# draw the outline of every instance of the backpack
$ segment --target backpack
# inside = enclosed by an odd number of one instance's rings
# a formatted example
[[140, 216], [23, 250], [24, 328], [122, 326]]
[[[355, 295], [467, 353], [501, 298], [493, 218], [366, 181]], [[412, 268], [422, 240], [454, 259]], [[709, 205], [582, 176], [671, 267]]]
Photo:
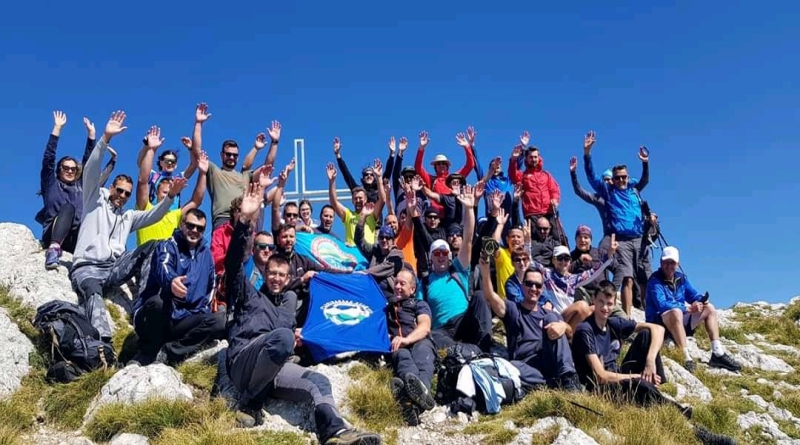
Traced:
[[48, 369], [46, 379], [50, 382], [68, 383], [76, 379], [83, 374], [100, 368], [105, 369], [115, 364], [116, 358], [112, 345], [102, 341], [98, 332], [91, 324], [85, 314], [84, 309], [75, 304], [59, 300], [54, 300], [39, 307], [33, 324], [50, 343], [50, 355], [53, 362]]

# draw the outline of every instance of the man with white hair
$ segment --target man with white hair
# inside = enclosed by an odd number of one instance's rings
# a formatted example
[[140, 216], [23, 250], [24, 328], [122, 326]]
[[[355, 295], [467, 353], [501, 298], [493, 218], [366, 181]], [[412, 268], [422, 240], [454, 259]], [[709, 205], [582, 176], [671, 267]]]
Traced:
[[693, 373], [695, 364], [686, 347], [687, 337], [692, 335], [700, 323], [704, 323], [711, 345], [712, 353], [708, 365], [733, 371], [739, 371], [742, 365], [734, 360], [726, 351], [719, 338], [719, 329], [716, 309], [708, 300], [708, 293], [700, 294], [690, 283], [684, 273], [678, 271], [679, 263], [679, 250], [671, 245], [663, 249], [660, 269], [652, 274], [648, 281], [646, 293], [646, 322], [662, 324], [684, 354], [684, 368]]

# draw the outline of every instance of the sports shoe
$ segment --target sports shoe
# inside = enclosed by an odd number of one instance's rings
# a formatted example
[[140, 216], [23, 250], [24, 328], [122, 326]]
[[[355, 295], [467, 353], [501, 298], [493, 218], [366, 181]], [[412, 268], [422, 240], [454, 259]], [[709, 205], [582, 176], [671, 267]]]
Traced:
[[401, 413], [405, 423], [409, 426], [418, 426], [420, 423], [419, 415], [420, 413], [420, 407], [411, 400], [408, 396], [404, 396], [400, 401]]
[[573, 393], [577, 392], [583, 392], [583, 387], [579, 381], [576, 374], [570, 374], [561, 378], [558, 387], [564, 391]]
[[695, 426], [695, 437], [704, 445], [737, 445], [736, 440], [731, 437], [720, 434], [714, 433], [707, 429], [701, 426]]
[[405, 384], [403, 380], [398, 377], [393, 377], [390, 383], [390, 389], [394, 399], [399, 401], [404, 394]]
[[713, 353], [708, 363], [710, 367], [720, 368], [735, 372], [742, 370], [742, 365], [736, 361], [727, 353], [718, 355]]
[[412, 401], [425, 411], [429, 410], [435, 407], [435, 402], [428, 389], [419, 378], [419, 377], [411, 373], [407, 373], [404, 377], [405, 388], [406, 392]]
[[379, 435], [372, 433], [362, 432], [352, 429], [347, 429], [338, 433], [334, 436], [328, 439], [325, 443], [325, 445], [380, 445], [382, 442]]
[[684, 368], [690, 373], [694, 374], [696, 367], [695, 363], [693, 360], [689, 359], [684, 362]]
[[58, 268], [59, 264], [59, 260], [61, 255], [61, 251], [60, 247], [51, 247], [47, 249], [45, 257], [45, 270], [54, 270]]
[[262, 411], [263, 403], [256, 402], [252, 402], [239, 408], [235, 414], [237, 426], [244, 428], [250, 428], [264, 424], [263, 423], [263, 416]]

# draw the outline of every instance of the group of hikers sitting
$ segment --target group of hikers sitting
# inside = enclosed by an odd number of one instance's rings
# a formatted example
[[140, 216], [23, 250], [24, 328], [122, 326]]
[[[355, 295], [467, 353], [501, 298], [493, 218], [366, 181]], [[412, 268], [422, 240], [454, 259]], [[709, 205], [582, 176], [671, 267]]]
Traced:
[[[562, 190], [552, 175], [543, 168], [544, 159], [525, 131], [510, 154], [506, 170], [499, 155], [483, 170], [475, 146], [476, 133], [472, 127], [455, 137], [465, 154], [465, 165], [455, 173], [447, 156], [436, 154], [430, 173], [424, 164], [429, 135], [422, 131], [413, 167], [403, 162], [410, 141], [390, 139], [386, 164], [378, 160], [363, 169], [357, 182], [346, 164], [339, 138], [333, 139], [334, 162], [326, 164], [330, 200], [314, 220], [311, 201], [287, 202], [285, 188], [295, 162], [277, 170], [275, 163], [282, 130], [277, 120], [256, 137], [240, 166], [240, 147], [234, 139], [222, 142], [219, 166], [205, 153], [201, 130], [211, 117], [206, 103], [196, 106], [192, 136], [181, 138], [190, 159], [183, 172], [177, 167], [182, 150], [160, 150], [164, 140], [159, 127], [150, 127], [143, 140], [136, 179], [120, 173], [105, 187], [116, 162], [111, 140], [125, 131], [126, 113], [114, 111], [97, 140], [93, 123], [84, 118], [88, 136], [82, 163], [67, 155], [56, 160], [57, 144], [67, 116], [58, 110], [42, 162], [41, 189], [44, 206], [35, 219], [43, 226], [42, 243], [46, 250], [45, 269], [57, 269], [63, 250], [74, 254], [69, 277], [87, 317], [109, 346], [112, 334], [103, 295], [133, 278], [138, 287], [130, 316], [138, 338], [138, 352], [128, 364], [179, 363], [216, 340], [228, 339], [226, 371], [235, 387], [237, 419], [243, 428], [261, 424], [264, 401], [272, 397], [313, 403], [317, 437], [322, 444], [380, 444], [380, 435], [347, 428], [337, 409], [327, 377], [306, 368], [311, 361], [303, 346], [303, 327], [309, 314], [310, 287], [317, 273], [342, 273], [296, 251], [297, 232], [333, 237], [359, 249], [369, 266], [354, 273], [370, 275], [383, 294], [391, 351], [386, 358], [395, 373], [390, 387], [409, 425], [418, 425], [420, 413], [437, 405], [432, 380], [440, 364], [438, 350], [454, 351], [470, 345], [513, 383], [513, 394], [483, 398], [488, 412], [496, 412], [498, 400], [512, 401], [544, 387], [567, 391], [594, 391], [644, 406], [670, 403], [690, 418], [692, 408], [676, 404], [658, 390], [666, 380], [659, 352], [666, 338], [684, 352], [683, 366], [692, 373], [696, 366], [688, 352], [687, 339], [703, 323], [711, 341], [710, 366], [737, 372], [741, 367], [720, 343], [716, 312], [707, 295], [696, 290], [680, 270], [679, 250], [671, 245], [661, 249], [659, 269], [651, 272], [650, 256], [659, 237], [658, 220], [640, 196], [649, 181], [649, 151], [641, 146], [642, 179], [630, 178], [626, 165], [617, 165], [597, 177], [590, 156], [596, 137], [593, 131], [584, 136], [584, 169], [591, 189], [580, 187], [576, 157], [568, 161], [574, 193], [598, 210], [603, 238], [596, 244], [589, 224], [577, 227], [572, 250], [559, 214]], [[500, 357], [492, 340], [493, 316], [505, 326], [507, 356]], [[338, 200], [336, 182], [340, 173], [352, 193], [352, 210]], [[195, 173], [198, 177], [189, 200], [183, 200], [181, 193]], [[467, 397], [476, 392], [475, 386], [458, 379], [458, 390]], [[633, 306], [645, 309], [646, 323], [630, 318]], [[211, 199], [211, 216], [199, 209], [207, 192]], [[698, 439], [719, 444], [708, 431], [698, 428]], [[136, 232], [137, 249], [125, 249], [130, 232]], [[332, 232], [335, 217], [343, 221], [344, 235]], [[479, 378], [475, 378], [481, 392], [497, 395]], [[254, 168], [256, 158], [267, 147], [266, 160]], [[631, 343], [620, 366], [618, 362], [625, 342]], [[107, 152], [112, 161], [100, 169]], [[126, 202], [135, 194], [134, 210]], [[203, 236], [211, 230], [210, 244]], [[263, 230], [268, 217], [271, 230]]]

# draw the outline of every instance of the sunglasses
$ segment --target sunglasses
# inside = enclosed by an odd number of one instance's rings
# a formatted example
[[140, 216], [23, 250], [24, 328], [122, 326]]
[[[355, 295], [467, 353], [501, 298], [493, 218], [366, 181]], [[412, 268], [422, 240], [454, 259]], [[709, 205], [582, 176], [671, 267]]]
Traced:
[[288, 218], [297, 218], [299, 217], [299, 213], [285, 213], [285, 217]]
[[126, 198], [131, 196], [132, 192], [119, 187], [116, 187], [116, 190], [117, 194], [123, 196], [121, 197], [126, 197]]
[[366, 177], [374, 177], [374, 173], [365, 173], [361, 176]]
[[62, 165], [61, 167], [61, 171], [68, 173], [76, 173], [78, 168], [75, 166], [69, 167], [71, 166], [66, 166]]
[[274, 244], [264, 243], [256, 243], [255, 246], [257, 250], [267, 250], [271, 251], [275, 250], [276, 246]]
[[379, 236], [379, 240], [384, 241], [393, 240], [393, 238], [388, 236]]
[[223, 156], [229, 158], [238, 158], [239, 154], [237, 153], [227, 152], [223, 152]]
[[530, 260], [529, 258], [525, 257], [518, 257], [511, 260], [515, 263], [529, 262]]
[[166, 159], [162, 159], [162, 163], [163, 162], [167, 165], [175, 165], [176, 163], [176, 159], [168, 158], [164, 158]]
[[196, 231], [200, 233], [203, 233], [206, 227], [205, 225], [200, 225], [188, 222], [185, 222], [185, 225], [188, 231]]
[[446, 250], [437, 250], [432, 253], [432, 255], [435, 257], [445, 257], [449, 255], [449, 252]]
[[560, 255], [556, 257], [556, 260], [561, 261], [570, 261], [571, 259], [572, 258], [568, 255]]
[[613, 175], [612, 180], [617, 181], [626, 180], [628, 179], [628, 175], [617, 175], [619, 176], [614, 176]]
[[543, 288], [543, 284], [544, 283], [535, 281], [529, 280], [525, 280], [523, 283], [526, 287], [530, 287], [538, 289], [542, 289]]
[[537, 227], [537, 230], [542, 232], [546, 232], [552, 229], [549, 227]]
[[431, 215], [426, 215], [426, 218], [431, 219], [439, 219], [439, 216], [437, 215], [429, 214]]

